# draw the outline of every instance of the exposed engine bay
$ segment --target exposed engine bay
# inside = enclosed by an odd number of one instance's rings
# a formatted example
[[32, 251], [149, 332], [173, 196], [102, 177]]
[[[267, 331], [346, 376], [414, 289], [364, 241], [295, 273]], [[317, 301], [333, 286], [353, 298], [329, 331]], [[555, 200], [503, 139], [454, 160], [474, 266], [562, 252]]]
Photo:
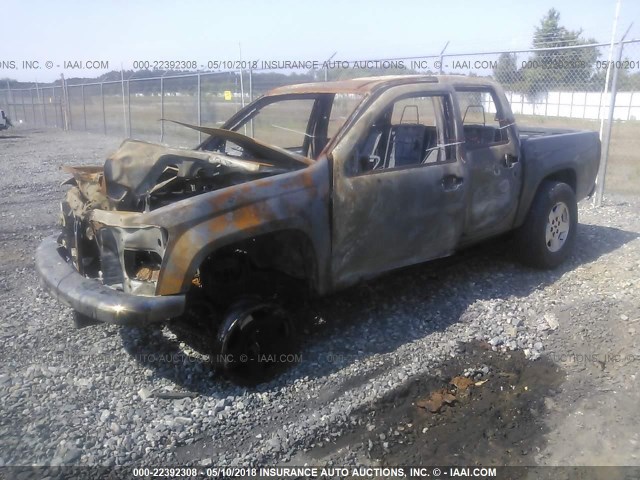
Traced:
[[72, 209], [79, 215], [85, 208], [142, 212], [152, 210], [174, 202], [210, 191], [285, 172], [291, 169], [276, 166], [267, 161], [257, 160], [241, 160], [219, 152], [207, 152], [173, 148], [135, 140], [127, 140], [121, 145], [120, 149], [106, 160], [104, 167], [62, 167], [74, 177], [65, 183], [77, 186], [77, 191], [70, 190], [67, 199]]
[[[209, 151], [176, 148], [135, 140], [124, 141], [118, 150], [107, 159], [103, 167], [96, 166], [62, 167], [73, 176], [63, 184], [71, 185], [62, 204], [62, 233], [59, 239], [67, 258], [82, 275], [100, 280], [103, 284], [124, 292], [153, 296], [167, 241], [167, 234], [161, 226], [146, 225], [140, 220], [143, 214], [170, 204], [215, 190], [290, 171], [306, 166], [292, 154], [269, 147], [234, 132], [212, 129], [207, 129], [221, 133], [220, 147]], [[224, 153], [226, 138], [232, 138], [234, 145], [240, 146], [241, 156], [231, 156]]]

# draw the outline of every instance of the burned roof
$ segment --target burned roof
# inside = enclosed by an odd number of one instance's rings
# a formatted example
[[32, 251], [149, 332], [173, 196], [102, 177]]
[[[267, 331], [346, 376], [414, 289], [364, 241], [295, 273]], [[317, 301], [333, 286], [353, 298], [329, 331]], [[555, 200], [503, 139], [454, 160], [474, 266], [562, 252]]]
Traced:
[[367, 94], [379, 88], [388, 87], [406, 84], [423, 83], [443, 83], [459, 85], [481, 85], [494, 84], [491, 79], [483, 77], [471, 77], [460, 75], [390, 75], [388, 76], [375, 76], [325, 82], [305, 83], [278, 87], [269, 91], [267, 95], [303, 94], [308, 93], [340, 93]]

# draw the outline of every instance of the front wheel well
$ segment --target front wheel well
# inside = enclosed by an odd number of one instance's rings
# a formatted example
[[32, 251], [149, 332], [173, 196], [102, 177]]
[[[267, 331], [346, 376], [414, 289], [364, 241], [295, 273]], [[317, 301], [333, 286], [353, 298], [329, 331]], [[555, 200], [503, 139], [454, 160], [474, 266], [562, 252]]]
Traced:
[[317, 269], [315, 252], [311, 242], [307, 235], [297, 230], [283, 230], [260, 235], [227, 245], [211, 252], [199, 266], [197, 275], [196, 284], [208, 297], [217, 303], [226, 303], [234, 301], [238, 296], [254, 294], [283, 296], [296, 295], [302, 291], [307, 292], [315, 287], [317, 276]]

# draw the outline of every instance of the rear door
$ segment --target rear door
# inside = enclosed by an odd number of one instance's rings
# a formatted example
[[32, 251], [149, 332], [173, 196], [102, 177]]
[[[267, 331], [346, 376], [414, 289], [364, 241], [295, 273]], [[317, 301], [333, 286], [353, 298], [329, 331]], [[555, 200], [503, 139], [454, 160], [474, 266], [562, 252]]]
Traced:
[[374, 101], [333, 152], [333, 233], [332, 272], [336, 286], [352, 283], [380, 272], [450, 254], [454, 249], [462, 232], [466, 183], [463, 165], [458, 161], [459, 144], [454, 117], [453, 91], [445, 86], [424, 84], [391, 88]]
[[465, 240], [473, 240], [490, 236], [511, 229], [517, 209], [522, 179], [522, 167], [519, 156], [519, 150], [514, 123], [510, 112], [503, 111], [493, 88], [489, 86], [456, 86], [456, 94], [462, 119], [465, 140], [466, 160], [469, 171], [469, 196], [464, 233]]

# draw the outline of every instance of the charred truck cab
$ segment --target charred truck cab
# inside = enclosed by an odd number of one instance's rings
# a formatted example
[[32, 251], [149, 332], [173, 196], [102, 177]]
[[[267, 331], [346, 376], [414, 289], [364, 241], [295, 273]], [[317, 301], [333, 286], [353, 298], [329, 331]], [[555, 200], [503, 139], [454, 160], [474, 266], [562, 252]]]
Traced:
[[[251, 358], [293, 345], [295, 325], [281, 303], [306, 291], [320, 296], [390, 270], [452, 254], [460, 248], [515, 229], [518, 250], [525, 263], [552, 269], [569, 255], [575, 239], [578, 201], [592, 192], [598, 166], [600, 145], [596, 132], [518, 129], [501, 87], [488, 80], [453, 76], [395, 76], [279, 87], [238, 112], [220, 129], [182, 124], [208, 135], [204, 142], [192, 151], [128, 139], [101, 167], [67, 167], [70, 187], [62, 204], [62, 232], [39, 245], [35, 261], [44, 286], [58, 299], [90, 319], [119, 324], [144, 324], [188, 317], [212, 333], [211, 352], [228, 358], [248, 352]], [[221, 366], [227, 373], [242, 367], [224, 360]]]

